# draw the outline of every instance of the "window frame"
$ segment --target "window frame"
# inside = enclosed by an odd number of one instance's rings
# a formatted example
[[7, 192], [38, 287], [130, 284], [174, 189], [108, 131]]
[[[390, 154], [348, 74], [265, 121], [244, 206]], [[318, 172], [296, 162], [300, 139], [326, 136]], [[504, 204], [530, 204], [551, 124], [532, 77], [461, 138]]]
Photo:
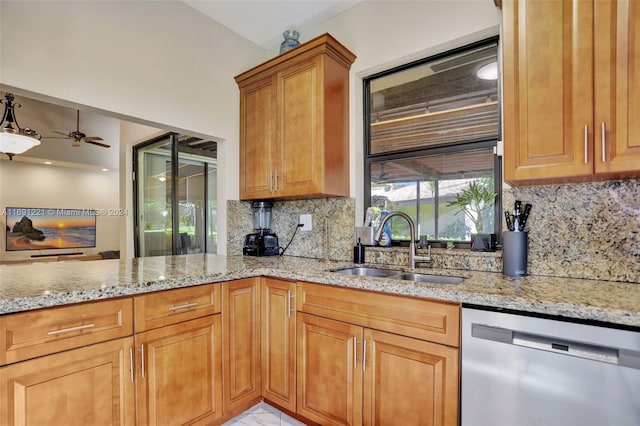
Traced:
[[[494, 154], [494, 188], [497, 193], [494, 204], [494, 231], [499, 246], [502, 241], [502, 157], [497, 145], [502, 141], [502, 115], [498, 113], [498, 130], [496, 138], [472, 140], [438, 145], [422, 148], [415, 148], [384, 153], [371, 154], [371, 98], [370, 85], [372, 80], [383, 77], [434, 61], [488, 45], [495, 44], [499, 50], [499, 36], [494, 36], [470, 44], [439, 53], [370, 75], [363, 78], [363, 145], [364, 183], [363, 187], [364, 195], [364, 210], [371, 206], [371, 165], [375, 163], [423, 156], [443, 154], [493, 148]], [[500, 79], [499, 74], [497, 83], [498, 105], [498, 112], [502, 110]], [[429, 240], [429, 244], [433, 247], [446, 247], [447, 243], [440, 240]], [[468, 249], [471, 245], [470, 241], [454, 242], [454, 247]], [[408, 245], [407, 241], [392, 240], [392, 245]], [[460, 149], [464, 147], [469, 149]]]

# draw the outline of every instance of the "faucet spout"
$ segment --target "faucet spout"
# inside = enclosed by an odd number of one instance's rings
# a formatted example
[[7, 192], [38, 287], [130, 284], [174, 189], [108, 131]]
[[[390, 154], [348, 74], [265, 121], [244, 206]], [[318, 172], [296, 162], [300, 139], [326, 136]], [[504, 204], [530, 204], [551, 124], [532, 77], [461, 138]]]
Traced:
[[393, 211], [384, 217], [373, 237], [374, 241], [378, 241], [382, 238], [383, 226], [393, 217], [399, 216], [403, 218], [408, 222], [410, 230], [410, 241], [408, 261], [408, 266], [411, 268], [415, 268], [416, 261], [427, 262], [431, 262], [431, 247], [428, 246], [428, 256], [421, 256], [417, 254], [417, 249], [415, 243], [416, 232], [415, 231], [415, 225], [411, 217], [406, 214], [406, 213], [398, 211]]

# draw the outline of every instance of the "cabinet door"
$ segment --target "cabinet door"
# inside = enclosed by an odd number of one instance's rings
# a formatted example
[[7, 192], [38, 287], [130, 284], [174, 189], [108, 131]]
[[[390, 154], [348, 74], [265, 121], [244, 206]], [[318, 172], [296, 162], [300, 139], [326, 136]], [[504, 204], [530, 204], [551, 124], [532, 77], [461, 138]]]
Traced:
[[0, 369], [0, 424], [20, 426], [33, 425], [97, 426], [135, 425], [133, 372], [132, 349], [133, 339], [129, 337], [115, 340], [15, 364]]
[[504, 177], [506, 181], [525, 183], [532, 180], [592, 175], [594, 166], [593, 149], [594, 134], [593, 121], [593, 2], [580, 0], [548, 1], [503, 0], [503, 101]]
[[640, 172], [640, 4], [636, 1], [609, 0], [611, 1], [595, 1], [595, 88], [596, 138], [595, 163], [597, 173]]
[[203, 425], [222, 415], [222, 369], [221, 346], [221, 319], [219, 314], [157, 329], [136, 335], [137, 361], [137, 425], [171, 426], [176, 425]]
[[276, 124], [275, 120], [276, 106], [275, 81], [270, 77], [240, 88], [240, 199], [244, 200], [268, 198], [273, 196], [274, 184], [274, 145], [276, 134]]
[[362, 349], [362, 328], [349, 324], [303, 313], [297, 313], [297, 346], [298, 350], [297, 369], [297, 413], [315, 422], [325, 425], [360, 425], [362, 421], [362, 368], [361, 357], [356, 356]]
[[223, 343], [224, 386], [223, 391], [224, 414], [236, 414], [248, 408], [252, 402], [256, 401], [261, 397], [260, 364], [260, 284], [260, 278], [246, 279], [224, 282], [222, 289]]
[[278, 137], [277, 152], [277, 188], [280, 196], [311, 194], [321, 192], [323, 175], [323, 141], [322, 136], [323, 110], [321, 57], [315, 57], [290, 67], [277, 74], [277, 100], [278, 116], [277, 133]]
[[363, 410], [364, 425], [447, 425], [454, 426], [458, 424], [459, 368], [458, 349], [388, 333], [365, 329], [365, 347], [364, 399]]
[[262, 395], [267, 399], [293, 412], [296, 408], [295, 400], [296, 368], [296, 350], [295, 346], [296, 330], [296, 321], [295, 298], [296, 283], [270, 278], [262, 278], [262, 285], [261, 357], [262, 363]]

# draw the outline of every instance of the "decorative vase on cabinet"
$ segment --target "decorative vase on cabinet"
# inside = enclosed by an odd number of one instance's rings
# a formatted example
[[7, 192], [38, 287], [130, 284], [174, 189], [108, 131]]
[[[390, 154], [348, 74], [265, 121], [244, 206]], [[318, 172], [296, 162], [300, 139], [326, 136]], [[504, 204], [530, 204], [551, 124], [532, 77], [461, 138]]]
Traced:
[[280, 49], [281, 54], [296, 47], [300, 45], [299, 36], [298, 31], [292, 30], [288, 30], [283, 33], [284, 40], [281, 44]]

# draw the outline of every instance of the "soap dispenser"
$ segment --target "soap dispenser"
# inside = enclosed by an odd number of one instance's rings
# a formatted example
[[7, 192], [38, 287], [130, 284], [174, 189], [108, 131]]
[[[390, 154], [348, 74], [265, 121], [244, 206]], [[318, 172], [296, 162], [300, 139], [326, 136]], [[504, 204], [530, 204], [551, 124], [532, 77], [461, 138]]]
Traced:
[[357, 243], [354, 247], [353, 262], [356, 264], [363, 264], [365, 261], [365, 247], [361, 244], [361, 240], [359, 237]]

